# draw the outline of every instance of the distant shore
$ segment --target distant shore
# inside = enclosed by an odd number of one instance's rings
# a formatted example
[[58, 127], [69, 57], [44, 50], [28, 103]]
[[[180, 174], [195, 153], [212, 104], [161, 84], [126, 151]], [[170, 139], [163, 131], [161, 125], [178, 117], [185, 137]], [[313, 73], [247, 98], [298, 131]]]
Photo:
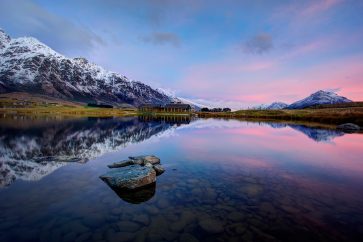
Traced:
[[0, 94], [0, 114], [2, 117], [19, 115], [40, 116], [80, 117], [116, 117], [139, 116], [192, 116], [202, 118], [223, 118], [253, 121], [299, 122], [304, 122], [328, 125], [332, 127], [345, 123], [353, 123], [363, 127], [363, 102], [356, 102], [343, 104], [327, 105], [322, 105], [310, 108], [303, 109], [261, 110], [242, 110], [230, 112], [180, 112], [176, 113], [168, 112], [140, 112], [137, 108], [129, 107], [116, 107], [112, 108], [90, 107], [83, 103], [71, 102], [39, 95], [32, 95], [24, 93], [13, 93], [9, 94]]
[[138, 112], [137, 109], [101, 108], [94, 108], [82, 106], [75, 106], [71, 107], [61, 106], [57, 107], [38, 107], [16, 108], [0, 108], [0, 113], [2, 116], [11, 115], [51, 116], [55, 115], [73, 117], [113, 117], [136, 116], [179, 116], [192, 115], [201, 118], [222, 118], [257, 121], [280, 121], [294, 122], [299, 121], [324, 124], [329, 125], [337, 125], [345, 123], [354, 123], [362, 127], [363, 127], [363, 107], [343, 108], [304, 109], [300, 110], [243, 110], [232, 112], [204, 112], [182, 113], [148, 113]]
[[363, 107], [344, 107], [340, 108], [314, 108], [310, 109], [288, 110], [242, 110], [234, 112], [221, 113], [217, 113], [199, 112], [197, 117], [206, 118], [233, 118], [247, 120], [276, 121], [286, 121], [291, 122], [302, 121], [306, 122], [319, 123], [329, 125], [339, 125], [345, 123], [354, 123], [362, 127], [363, 127]]

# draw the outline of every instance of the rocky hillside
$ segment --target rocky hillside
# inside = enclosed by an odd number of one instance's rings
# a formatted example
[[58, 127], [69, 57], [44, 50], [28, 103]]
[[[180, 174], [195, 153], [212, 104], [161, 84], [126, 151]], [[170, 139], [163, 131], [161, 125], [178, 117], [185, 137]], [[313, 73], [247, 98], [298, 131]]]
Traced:
[[130, 80], [126, 77], [114, 72], [107, 71], [101, 67], [90, 62], [83, 58], [68, 58], [58, 53], [36, 39], [31, 37], [26, 37], [11, 39], [4, 31], [0, 29], [0, 93], [13, 92], [24, 92], [41, 94], [68, 100], [84, 102], [93, 102], [98, 101], [115, 105], [125, 103], [138, 106], [144, 103], [163, 104], [170, 102], [172, 98], [164, 93], [158, 91], [143, 83]]

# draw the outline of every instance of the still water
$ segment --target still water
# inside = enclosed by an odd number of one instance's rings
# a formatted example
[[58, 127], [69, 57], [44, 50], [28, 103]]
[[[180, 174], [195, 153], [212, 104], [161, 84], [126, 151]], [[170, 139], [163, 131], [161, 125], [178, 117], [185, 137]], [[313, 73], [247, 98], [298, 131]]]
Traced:
[[[310, 128], [305, 126], [276, 123], [262, 123], [233, 120], [199, 119], [149, 119], [145, 118], [83, 119], [76, 120], [55, 118], [37, 119], [15, 117], [0, 121], [0, 241], [255, 241], [363, 241], [363, 134], [345, 134], [339, 131]], [[148, 187], [140, 200], [140, 194], [117, 194], [98, 177], [108, 171], [107, 165], [132, 155], [153, 154], [160, 157], [166, 172], [157, 178], [156, 186]]]

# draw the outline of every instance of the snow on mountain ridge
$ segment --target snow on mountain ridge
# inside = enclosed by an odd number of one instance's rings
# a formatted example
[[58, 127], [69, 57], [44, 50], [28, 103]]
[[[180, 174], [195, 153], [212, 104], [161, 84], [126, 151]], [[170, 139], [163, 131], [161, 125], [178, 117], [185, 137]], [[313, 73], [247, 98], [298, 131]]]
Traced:
[[303, 99], [293, 103], [287, 107], [290, 109], [297, 109], [304, 108], [316, 105], [327, 104], [334, 104], [351, 102], [353, 102], [345, 97], [340, 96], [333, 92], [329, 91], [326, 91], [320, 90]]
[[273, 103], [269, 105], [266, 109], [271, 110], [278, 110], [286, 108], [288, 105], [288, 104], [281, 102], [273, 102]]
[[131, 81], [126, 77], [115, 72], [108, 71], [97, 65], [83, 58], [68, 58], [60, 54], [36, 39], [31, 37], [24, 37], [12, 39], [3, 31], [0, 31], [0, 93], [18, 91], [42, 94], [64, 99], [87, 102], [91, 102], [100, 101], [113, 104], [126, 103], [137, 106], [146, 103], [164, 104], [170, 102], [173, 98], [163, 93], [161, 93], [147, 85], [137, 81]]
[[352, 101], [344, 97], [340, 96], [334, 92], [330, 91], [318, 90], [320, 91], [318, 91], [303, 99], [295, 102], [289, 105], [285, 103], [281, 102], [273, 102], [271, 105], [263, 104], [253, 107], [253, 109], [262, 110], [273, 110], [286, 109], [284, 108], [291, 109], [299, 109], [316, 105], [327, 104], [334, 104], [352, 102]]

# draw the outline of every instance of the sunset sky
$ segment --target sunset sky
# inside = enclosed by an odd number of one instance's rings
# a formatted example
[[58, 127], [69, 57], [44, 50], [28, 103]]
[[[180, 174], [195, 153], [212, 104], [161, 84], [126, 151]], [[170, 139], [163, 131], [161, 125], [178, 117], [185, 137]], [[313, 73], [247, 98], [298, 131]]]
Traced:
[[33, 0], [0, 0], [0, 27], [13, 37], [33, 36], [62, 54], [71, 57], [83, 56], [109, 70], [115, 71], [134, 79], [158, 87], [169, 90], [179, 96], [205, 104], [212, 104], [237, 108], [278, 101], [290, 103], [320, 89], [332, 90], [351, 99], [363, 101], [363, 1], [353, 0], [273, 1], [210, 1], [192, 0], [178, 1], [156, 0], [142, 1], [90, 0], [86, 1], [72, 0], [53, 1]]

